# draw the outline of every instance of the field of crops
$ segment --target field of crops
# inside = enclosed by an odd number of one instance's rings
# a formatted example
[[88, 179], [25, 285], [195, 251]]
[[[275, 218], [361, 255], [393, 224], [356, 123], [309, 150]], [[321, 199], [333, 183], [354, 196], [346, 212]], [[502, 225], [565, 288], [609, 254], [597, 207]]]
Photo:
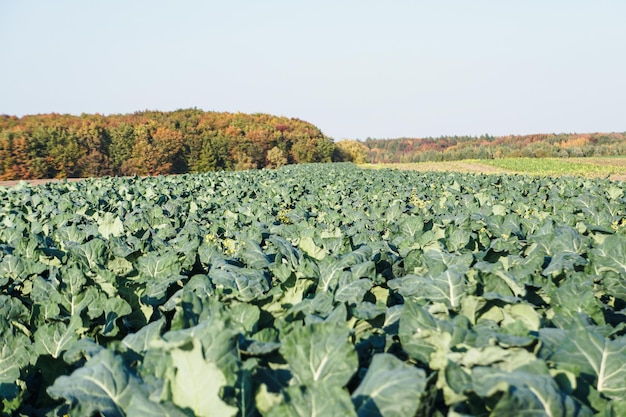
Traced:
[[385, 169], [383, 168], [424, 171], [451, 172], [504, 173], [556, 176], [606, 177], [616, 180], [626, 180], [626, 157], [583, 157], [579, 158], [513, 158], [491, 159], [477, 159], [433, 162], [383, 164], [362, 164], [366, 168]]
[[626, 416], [626, 202], [624, 183], [601, 179], [541, 177], [360, 169], [350, 164], [286, 166], [282, 169], [148, 178], [109, 178], [0, 188], [0, 388], [3, 415], [90, 416], [381, 416]]
[[482, 160], [481, 162], [487, 165], [497, 168], [518, 173], [553, 175], [574, 175], [592, 177], [606, 177], [615, 176], [626, 180], [626, 158], [620, 157], [606, 157], [604, 158], [513, 158]]

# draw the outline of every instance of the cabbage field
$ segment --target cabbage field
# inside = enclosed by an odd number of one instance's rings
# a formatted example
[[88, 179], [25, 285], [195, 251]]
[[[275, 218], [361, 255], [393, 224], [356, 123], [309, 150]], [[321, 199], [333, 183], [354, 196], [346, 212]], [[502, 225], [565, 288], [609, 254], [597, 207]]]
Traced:
[[603, 179], [364, 170], [352, 165], [312, 165], [267, 170], [142, 178], [108, 178], [0, 188], [0, 388], [2, 415], [53, 416], [363, 416], [626, 416], [626, 200], [624, 184]]

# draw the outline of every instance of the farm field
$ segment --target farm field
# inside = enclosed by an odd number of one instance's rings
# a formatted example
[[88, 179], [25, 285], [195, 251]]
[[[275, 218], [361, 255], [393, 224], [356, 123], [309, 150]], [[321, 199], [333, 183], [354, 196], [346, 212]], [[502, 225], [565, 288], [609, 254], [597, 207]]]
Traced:
[[0, 187], [0, 396], [3, 415], [138, 416], [484, 416], [489, 415], [626, 416], [626, 199], [624, 182], [577, 176], [551, 177], [496, 173], [504, 167], [492, 167], [492, 174], [363, 169], [351, 164], [288, 165], [280, 169], [138, 178], [108, 178]]
[[560, 176], [565, 175], [572, 175], [588, 177], [606, 177], [616, 180], [626, 180], [626, 157], [588, 157], [584, 158], [511, 158], [431, 162], [388, 164], [362, 164], [363, 168], [390, 168], [408, 170], [445, 172], [507, 173]]

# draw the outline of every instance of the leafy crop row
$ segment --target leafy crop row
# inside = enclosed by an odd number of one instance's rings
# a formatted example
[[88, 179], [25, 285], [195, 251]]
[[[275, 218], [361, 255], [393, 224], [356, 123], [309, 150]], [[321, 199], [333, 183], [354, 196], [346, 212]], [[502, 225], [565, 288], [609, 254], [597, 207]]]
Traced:
[[288, 166], [278, 170], [146, 178], [111, 178], [0, 189], [0, 392], [4, 414], [42, 415], [269, 416], [547, 415], [551, 416], [626, 415], [626, 201], [623, 184], [603, 180], [361, 170], [351, 165]]

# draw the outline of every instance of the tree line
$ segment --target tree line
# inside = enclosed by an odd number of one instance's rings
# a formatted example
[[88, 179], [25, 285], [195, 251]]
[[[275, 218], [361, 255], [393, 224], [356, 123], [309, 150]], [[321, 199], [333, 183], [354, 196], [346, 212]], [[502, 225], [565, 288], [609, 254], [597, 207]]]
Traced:
[[31, 115], [22, 117], [0, 115], [0, 180], [23, 179], [85, 177], [115, 175], [154, 175], [223, 170], [239, 170], [279, 166], [293, 163], [330, 162], [337, 153], [332, 139], [326, 136], [315, 126], [299, 119], [260, 114], [206, 112], [196, 109], [186, 109], [170, 112], [148, 111], [119, 115], [83, 114], [79, 116], [56, 114]]
[[414, 138], [384, 139], [368, 139], [364, 141], [342, 145], [352, 149], [352, 154], [371, 163], [401, 163], [471, 159], [483, 159], [529, 157], [535, 158], [550, 157], [581, 157], [626, 155], [626, 132], [624, 133], [602, 133], [580, 134], [568, 133], [554, 134], [514, 135], [497, 137], [485, 135], [479, 137], [469, 136], [460, 136], [418, 139]]
[[238, 170], [279, 167], [286, 164], [315, 162], [396, 163], [520, 157], [576, 157], [626, 155], [626, 133], [558, 134], [540, 134], [520, 136], [447, 136], [436, 138], [416, 138], [349, 140], [335, 142], [310, 123], [298, 119], [262, 114], [207, 112], [196, 109], [184, 109], [171, 112], [148, 111], [115, 115], [83, 114], [79, 116], [56, 114], [31, 115], [22, 117], [0, 115], [0, 180], [85, 177], [115, 175], [157, 175], [224, 170]]

